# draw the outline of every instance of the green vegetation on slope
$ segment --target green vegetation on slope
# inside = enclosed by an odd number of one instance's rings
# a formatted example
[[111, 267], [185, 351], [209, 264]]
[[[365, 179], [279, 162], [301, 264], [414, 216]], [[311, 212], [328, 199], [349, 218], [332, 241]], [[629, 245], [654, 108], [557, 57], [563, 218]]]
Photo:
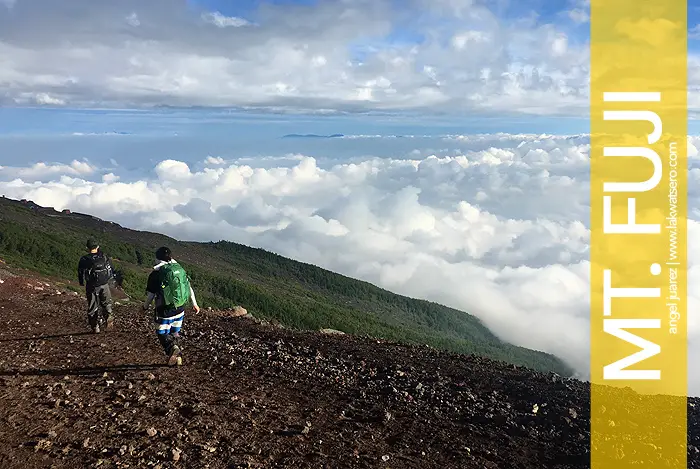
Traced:
[[543, 371], [551, 371], [570, 376], [571, 370], [554, 356], [504, 343], [497, 338], [476, 318], [463, 312], [434, 303], [400, 296], [366, 283], [265, 251], [229, 242], [207, 243], [180, 242], [162, 235], [125, 229], [115, 224], [79, 214], [61, 214], [51, 209], [39, 208], [2, 198], [0, 202], [0, 256], [10, 264], [73, 281], [77, 280], [77, 264], [79, 257], [85, 253], [83, 246], [88, 236], [100, 240], [103, 250], [115, 260], [115, 266], [123, 273], [123, 289], [132, 297], [142, 299], [148, 273], [154, 261], [153, 253], [161, 244], [170, 246], [175, 256], [190, 273], [200, 304], [220, 308], [242, 305], [257, 317], [278, 321], [286, 326], [301, 329], [335, 328], [348, 333], [430, 345], [455, 352], [481, 355]]

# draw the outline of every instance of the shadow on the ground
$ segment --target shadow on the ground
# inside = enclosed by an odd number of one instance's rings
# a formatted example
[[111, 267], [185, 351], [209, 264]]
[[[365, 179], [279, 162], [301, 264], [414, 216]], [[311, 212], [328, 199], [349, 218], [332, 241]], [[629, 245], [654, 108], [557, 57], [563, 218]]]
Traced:
[[134, 371], [145, 371], [154, 370], [169, 366], [166, 364], [157, 363], [159, 364], [131, 365], [122, 365], [95, 367], [58, 369], [45, 369], [23, 370], [0, 370], [0, 376], [67, 376], [83, 376], [102, 375], [106, 372], [110, 373], [114, 373]]
[[69, 337], [76, 337], [88, 335], [96, 335], [90, 331], [85, 331], [83, 332], [71, 333], [65, 334], [51, 335], [43, 336], [25, 337], [21, 337], [6, 339], [0, 339], [0, 343], [11, 342], [36, 341], [39, 340], [44, 340], [57, 339]]

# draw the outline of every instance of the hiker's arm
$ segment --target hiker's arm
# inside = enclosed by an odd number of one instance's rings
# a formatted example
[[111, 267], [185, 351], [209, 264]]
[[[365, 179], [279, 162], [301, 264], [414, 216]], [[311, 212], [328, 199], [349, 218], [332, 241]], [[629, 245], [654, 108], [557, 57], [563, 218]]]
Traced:
[[145, 310], [147, 310], [150, 304], [153, 300], [155, 296], [156, 295], [152, 292], [148, 292], [146, 300], [144, 303], [143, 308]]
[[144, 301], [143, 309], [146, 310], [154, 299], [158, 290], [157, 273], [153, 270], [149, 275], [147, 282], [146, 289], [147, 297], [145, 303]]
[[190, 286], [190, 299], [195, 309], [198, 309], [199, 307], [196, 301], [196, 299], [194, 291], [191, 285]]
[[80, 286], [84, 286], [84, 282], [85, 264], [85, 259], [81, 258], [78, 265], [78, 281], [80, 285]]

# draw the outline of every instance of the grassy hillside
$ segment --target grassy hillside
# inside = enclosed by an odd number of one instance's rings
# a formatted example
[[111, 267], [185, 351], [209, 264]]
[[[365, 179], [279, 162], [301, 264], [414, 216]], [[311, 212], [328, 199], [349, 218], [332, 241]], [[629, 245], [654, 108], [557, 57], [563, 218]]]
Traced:
[[154, 250], [166, 244], [191, 275], [198, 300], [203, 306], [222, 307], [242, 305], [257, 317], [278, 321], [288, 327], [303, 329], [335, 328], [349, 333], [430, 345], [451, 351], [481, 355], [543, 371], [551, 371], [570, 376], [571, 370], [554, 356], [505, 343], [496, 338], [477, 318], [463, 312], [434, 303], [396, 295], [368, 283], [349, 278], [311, 265], [294, 261], [266, 251], [229, 242], [207, 243], [181, 242], [159, 234], [128, 230], [116, 224], [80, 214], [68, 214], [0, 197], [0, 257], [9, 264], [74, 281], [77, 277], [77, 261], [84, 252], [84, 242], [89, 236], [98, 239], [104, 251], [115, 259], [115, 265], [123, 274], [123, 287], [131, 297], [142, 298], [148, 273], [154, 262]]

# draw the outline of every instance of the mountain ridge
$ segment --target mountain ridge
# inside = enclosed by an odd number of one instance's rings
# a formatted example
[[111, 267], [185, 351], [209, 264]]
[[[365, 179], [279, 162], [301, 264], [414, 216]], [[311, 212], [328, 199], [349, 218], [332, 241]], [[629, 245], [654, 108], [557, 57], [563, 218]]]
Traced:
[[107, 253], [114, 257], [122, 275], [124, 290], [131, 296], [141, 298], [155, 248], [163, 244], [169, 244], [175, 255], [191, 273], [198, 298], [204, 305], [225, 308], [241, 305], [259, 317], [277, 321], [289, 327], [314, 330], [332, 328], [348, 333], [429, 345], [460, 353], [471, 353], [543, 371], [553, 371], [566, 376], [574, 374], [570, 368], [554, 355], [518, 347], [500, 340], [476, 318], [464, 312], [433, 302], [405, 297], [365, 282], [309, 264], [289, 259], [267, 250], [225, 241], [203, 243], [182, 241], [157, 233], [132, 230], [94, 216], [42, 207], [32, 202], [1, 198], [0, 206], [0, 255], [12, 264], [70, 280], [74, 278], [75, 265], [87, 237], [98, 237]]
[[323, 139], [340, 138], [344, 137], [344, 134], [318, 135], [320, 134], [298, 134], [294, 133], [292, 134], [287, 134], [282, 137], [283, 139], [294, 138], [314, 138]]

